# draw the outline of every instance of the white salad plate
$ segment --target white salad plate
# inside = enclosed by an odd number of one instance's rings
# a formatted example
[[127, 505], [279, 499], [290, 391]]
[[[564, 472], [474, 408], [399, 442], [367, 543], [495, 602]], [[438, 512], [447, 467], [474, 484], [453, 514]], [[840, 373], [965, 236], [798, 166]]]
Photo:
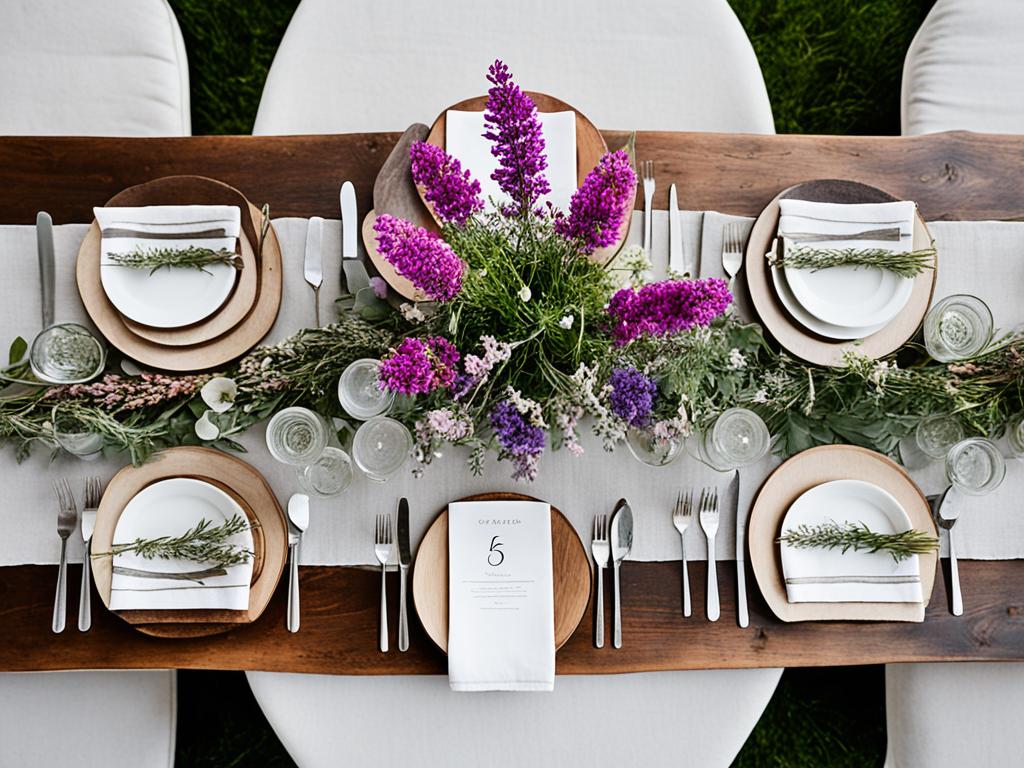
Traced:
[[793, 293], [787, 278], [787, 271], [772, 266], [769, 270], [776, 294], [783, 305], [792, 318], [812, 332], [826, 338], [838, 340], [854, 340], [864, 338], [871, 335], [885, 327], [885, 323], [856, 327], [845, 327], [825, 322], [812, 314], [798, 301]]

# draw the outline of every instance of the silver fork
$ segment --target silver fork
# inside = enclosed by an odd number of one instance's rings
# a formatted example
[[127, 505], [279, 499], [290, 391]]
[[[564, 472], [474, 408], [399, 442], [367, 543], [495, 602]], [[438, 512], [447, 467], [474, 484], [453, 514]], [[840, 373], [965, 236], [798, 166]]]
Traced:
[[722, 260], [723, 268], [729, 278], [728, 283], [729, 290], [732, 291], [738, 274], [743, 262], [743, 240], [741, 224], [735, 223], [730, 223], [725, 226], [723, 231]]
[[67, 480], [62, 479], [53, 483], [54, 490], [58, 500], [57, 532], [61, 540], [61, 550], [52, 626], [53, 633], [59, 633], [64, 631], [66, 620], [67, 562], [67, 539], [76, 528], [78, 517], [78, 511], [73, 492]]
[[380, 651], [385, 652], [389, 651], [388, 638], [387, 605], [386, 596], [386, 566], [391, 554], [393, 546], [391, 514], [379, 514], [376, 518], [375, 543], [375, 555], [381, 566], [380, 628], [379, 641]]
[[692, 491], [685, 495], [682, 491], [678, 494], [672, 517], [673, 525], [680, 534], [682, 557], [681, 561], [683, 602], [683, 617], [690, 617], [692, 612], [689, 580], [685, 548], [685, 532], [692, 519], [692, 508], [693, 496]]
[[604, 647], [604, 633], [605, 629], [603, 571], [608, 566], [610, 555], [608, 521], [607, 514], [595, 515], [592, 548], [592, 552], [597, 568], [596, 601], [594, 617], [595, 621], [595, 647], [600, 648]]
[[97, 477], [88, 477], [85, 481], [84, 501], [81, 522], [81, 532], [85, 547], [79, 602], [78, 629], [83, 632], [91, 629], [91, 539], [93, 534], [98, 508], [102, 495], [102, 481]]
[[715, 539], [719, 525], [719, 516], [718, 493], [717, 489], [705, 488], [702, 492], [700, 501], [699, 516], [701, 526], [707, 538], [707, 616], [710, 621], [717, 621], [720, 616], [720, 608], [717, 575], [717, 566], [715, 556]]
[[648, 258], [651, 258], [653, 218], [653, 198], [655, 190], [655, 182], [653, 161], [647, 160], [640, 163], [645, 201], [644, 219], [643, 246]]

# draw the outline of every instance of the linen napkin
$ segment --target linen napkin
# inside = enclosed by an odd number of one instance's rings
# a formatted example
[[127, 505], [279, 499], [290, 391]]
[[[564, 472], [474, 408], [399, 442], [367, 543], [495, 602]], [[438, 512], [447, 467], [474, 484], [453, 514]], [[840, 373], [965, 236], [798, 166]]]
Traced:
[[[446, 114], [446, 151], [457, 159], [481, 183], [483, 200], [487, 201], [488, 210], [492, 210], [490, 198], [500, 203], [509, 199], [490, 175], [498, 168], [498, 160], [491, 152], [492, 142], [485, 138], [484, 113], [449, 110]], [[552, 192], [541, 198], [541, 203], [550, 202], [562, 211], [568, 211], [570, 198], [575, 191], [577, 175], [575, 113], [568, 111], [553, 113], [538, 113], [545, 144], [547, 167], [544, 173]]]
[[[228, 567], [226, 575], [205, 577], [201, 581], [131, 575], [131, 571], [170, 573], [194, 573], [207, 567], [190, 561], [173, 559], [145, 559], [132, 552], [114, 555], [110, 603], [110, 610], [167, 610], [200, 609], [243, 610], [248, 608], [253, 561]], [[217, 526], [235, 514], [246, 516], [237, 503], [218, 488], [202, 481], [176, 478], [172, 481], [162, 481], [147, 487], [128, 504], [118, 521], [113, 539], [114, 543], [127, 543], [139, 538], [147, 539], [160, 536], [180, 536], [205, 518]], [[247, 530], [233, 536], [229, 542], [253, 551], [252, 531]], [[171, 492], [160, 492], [159, 486], [171, 487]], [[185, 484], [173, 485], [183, 479]]]
[[449, 624], [448, 651], [450, 688], [455, 691], [507, 690], [512, 691], [553, 691], [555, 662], [552, 559], [550, 506], [546, 503], [522, 501], [451, 502], [448, 508], [449, 564]]
[[[836, 248], [853, 247], [861, 249], [878, 248], [900, 253], [912, 250], [913, 233], [916, 204], [911, 201], [899, 201], [884, 203], [856, 204], [825, 203], [792, 199], [781, 199], [778, 232], [790, 241], [823, 248]], [[899, 228], [899, 240], [858, 238], [852, 240], [845, 236], [880, 230], [889, 230]], [[835, 235], [835, 239], [820, 239], [816, 237], [812, 243], [799, 235]]]

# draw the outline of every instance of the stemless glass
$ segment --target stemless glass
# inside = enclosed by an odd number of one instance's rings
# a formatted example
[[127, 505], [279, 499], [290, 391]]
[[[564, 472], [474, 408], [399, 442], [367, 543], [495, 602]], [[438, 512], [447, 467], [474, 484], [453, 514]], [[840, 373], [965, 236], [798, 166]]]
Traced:
[[329, 445], [316, 460], [307, 466], [296, 469], [301, 485], [306, 492], [321, 498], [327, 498], [339, 495], [349, 487], [353, 477], [353, 472], [349, 455], [344, 450]]
[[979, 298], [966, 294], [954, 294], [940, 301], [926, 314], [924, 322], [924, 342], [929, 355], [938, 362], [949, 362], [969, 358], [978, 354], [990, 343], [993, 333], [993, 318], [989, 307]]
[[328, 430], [323, 420], [314, 412], [302, 407], [288, 407], [274, 415], [267, 426], [266, 441], [269, 451], [275, 459], [283, 463], [304, 467], [310, 465], [323, 454], [328, 442]]
[[363, 421], [387, 412], [394, 401], [394, 393], [381, 389], [378, 378], [379, 360], [364, 358], [353, 362], [343, 371], [338, 384], [338, 398], [341, 405], [351, 417]]
[[1019, 414], [1011, 419], [1007, 426], [1006, 437], [1009, 448], [1014, 457], [1018, 458], [1024, 456], [1024, 414]]
[[106, 361], [106, 348], [85, 326], [74, 323], [64, 323], [49, 326], [36, 336], [32, 343], [29, 355], [30, 367], [36, 377], [49, 383], [62, 384], [82, 383], [93, 379], [102, 371]]
[[972, 437], [960, 441], [949, 450], [945, 464], [947, 478], [955, 489], [965, 494], [979, 496], [989, 494], [1000, 486], [1005, 476], [1006, 469], [1005, 460], [995, 444], [990, 440], [979, 437]]
[[635, 459], [650, 466], [658, 467], [670, 464], [678, 458], [685, 443], [681, 436], [660, 437], [655, 435], [648, 429], [631, 428], [627, 431], [626, 438], [627, 446]]
[[770, 434], [763, 420], [755, 412], [742, 408], [731, 408], [719, 415], [712, 428], [705, 433], [700, 443], [700, 447], [703, 460], [714, 468], [722, 471], [739, 468], [754, 463], [763, 457], [768, 451], [770, 443]]
[[946, 457], [951, 447], [964, 438], [964, 429], [960, 420], [951, 414], [933, 414], [923, 419], [918, 425], [915, 432], [915, 442], [920, 451], [930, 458], [939, 459]]
[[384, 482], [402, 466], [410, 455], [413, 445], [412, 437], [407, 428], [399, 422], [386, 416], [377, 416], [363, 423], [355, 433], [352, 448], [353, 460], [368, 478], [376, 482]]
[[70, 414], [62, 413], [59, 409], [54, 412], [53, 425], [53, 434], [55, 442], [68, 453], [84, 460], [93, 460], [100, 456], [103, 445], [103, 439], [101, 435], [91, 431], [77, 418]]

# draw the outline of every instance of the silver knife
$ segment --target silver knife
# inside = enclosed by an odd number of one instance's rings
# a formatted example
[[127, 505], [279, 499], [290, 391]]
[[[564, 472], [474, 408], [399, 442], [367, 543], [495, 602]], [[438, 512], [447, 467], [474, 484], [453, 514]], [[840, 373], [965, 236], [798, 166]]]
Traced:
[[304, 276], [307, 283], [313, 288], [314, 294], [315, 316], [316, 327], [320, 327], [320, 309], [319, 292], [323, 281], [322, 254], [323, 218], [315, 215], [309, 219], [306, 238], [304, 268]]
[[684, 259], [681, 226], [676, 186], [672, 183], [669, 193], [669, 270], [680, 275], [685, 274], [686, 270]]
[[46, 328], [54, 324], [55, 261], [52, 218], [46, 211], [37, 212], [36, 229], [38, 258], [41, 292], [42, 327]]
[[399, 502], [397, 529], [397, 534], [399, 553], [400, 583], [400, 605], [398, 642], [400, 651], [407, 651], [409, 646], [409, 638], [407, 608], [407, 582], [408, 570], [411, 563], [411, 556], [409, 522], [409, 507], [407, 499], [403, 497]]
[[613, 644], [615, 648], [622, 648], [622, 630], [619, 568], [622, 561], [629, 553], [633, 540], [633, 518], [630, 506], [625, 499], [620, 499], [613, 514], [611, 530], [611, 552], [613, 560]]
[[737, 587], [738, 591], [737, 604], [737, 619], [739, 627], [746, 628], [749, 624], [745, 577], [745, 543], [747, 519], [747, 512], [745, 508], [741, 519], [740, 504], [740, 483], [739, 470], [737, 469], [730, 484], [730, 490], [734, 495], [735, 547]]
[[339, 194], [342, 225], [342, 266], [346, 287], [349, 293], [354, 295], [361, 289], [369, 285], [366, 269], [358, 259], [358, 234], [359, 226], [355, 190], [352, 182], [347, 181], [342, 184]]

